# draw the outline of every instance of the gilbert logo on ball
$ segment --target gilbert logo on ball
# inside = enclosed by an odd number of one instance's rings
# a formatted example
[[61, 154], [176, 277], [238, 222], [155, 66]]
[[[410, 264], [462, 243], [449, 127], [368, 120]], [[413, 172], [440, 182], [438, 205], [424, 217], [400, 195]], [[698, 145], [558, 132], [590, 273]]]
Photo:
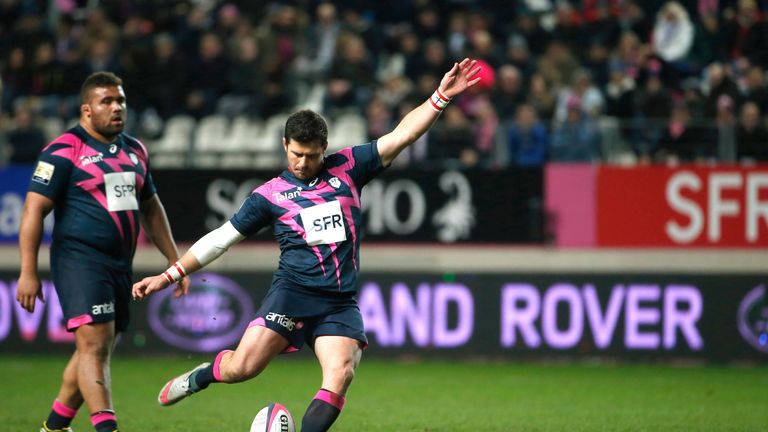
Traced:
[[291, 414], [285, 406], [276, 402], [270, 404], [259, 411], [255, 417], [250, 428], [250, 432], [295, 432], [295, 424]]

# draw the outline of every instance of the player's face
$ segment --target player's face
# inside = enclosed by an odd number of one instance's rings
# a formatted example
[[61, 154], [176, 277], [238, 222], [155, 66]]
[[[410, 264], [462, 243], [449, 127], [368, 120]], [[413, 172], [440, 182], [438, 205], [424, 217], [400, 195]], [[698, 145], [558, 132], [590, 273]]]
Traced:
[[328, 145], [322, 145], [316, 142], [308, 143], [302, 143], [292, 139], [287, 142], [283, 138], [283, 143], [287, 156], [289, 168], [296, 177], [302, 180], [311, 180], [316, 176], [322, 167], [324, 158], [324, 153]]
[[95, 87], [90, 93], [90, 100], [82, 108], [85, 120], [90, 126], [92, 130], [110, 140], [123, 131], [127, 112], [125, 92], [121, 86]]

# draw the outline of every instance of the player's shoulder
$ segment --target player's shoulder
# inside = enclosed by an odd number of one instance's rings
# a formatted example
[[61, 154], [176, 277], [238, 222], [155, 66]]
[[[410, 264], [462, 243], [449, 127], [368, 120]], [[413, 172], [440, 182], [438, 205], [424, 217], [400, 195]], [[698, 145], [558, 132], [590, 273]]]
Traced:
[[265, 182], [256, 188], [252, 191], [252, 195], [259, 195], [264, 197], [268, 199], [272, 195], [272, 191], [279, 188], [286, 182], [281, 177], [277, 176]]
[[328, 168], [339, 167], [359, 159], [371, 157], [376, 149], [376, 140], [353, 146], [343, 148], [326, 157], [326, 164]]
[[74, 154], [77, 154], [87, 139], [79, 128], [74, 127], [55, 138], [44, 147], [42, 151], [43, 154], [51, 154], [64, 157], [70, 157]]
[[148, 151], [145, 145], [137, 138], [125, 133], [122, 133], [123, 138], [125, 143], [136, 152], [140, 154], [145, 159], [149, 157]]

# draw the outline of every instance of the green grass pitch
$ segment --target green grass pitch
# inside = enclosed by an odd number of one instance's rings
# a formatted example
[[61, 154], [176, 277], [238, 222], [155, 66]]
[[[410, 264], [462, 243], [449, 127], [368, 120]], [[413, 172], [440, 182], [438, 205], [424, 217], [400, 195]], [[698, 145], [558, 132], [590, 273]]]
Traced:
[[[402, 362], [364, 359], [349, 394], [347, 404], [333, 431], [340, 431], [648, 431], [768, 431], [768, 368], [760, 367], [625, 365], [450, 362]], [[172, 407], [162, 408], [156, 402], [157, 391], [168, 378], [196, 365], [203, 358], [115, 357], [112, 368], [114, 400], [122, 431], [206, 431], [247, 432], [255, 412], [270, 402], [277, 401], [287, 405], [299, 422], [306, 406], [320, 385], [320, 371], [312, 358], [302, 354], [293, 358], [280, 357], [260, 376], [246, 383], [230, 385], [217, 385]], [[10, 431], [35, 431], [50, 408], [66, 357], [4, 356], [0, 357], [0, 429]], [[84, 408], [72, 424], [76, 432], [92, 430]]]

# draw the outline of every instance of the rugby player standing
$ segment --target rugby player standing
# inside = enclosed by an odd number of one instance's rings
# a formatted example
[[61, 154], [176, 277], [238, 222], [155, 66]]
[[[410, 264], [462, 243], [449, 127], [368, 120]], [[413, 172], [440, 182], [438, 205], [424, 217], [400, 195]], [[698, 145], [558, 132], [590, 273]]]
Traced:
[[406, 115], [393, 131], [372, 142], [344, 149], [326, 157], [328, 127], [321, 116], [307, 109], [291, 115], [286, 122], [283, 143], [289, 166], [279, 175], [256, 189], [227, 223], [198, 240], [182, 258], [162, 274], [144, 279], [133, 286], [133, 295], [137, 300], [165, 288], [216, 259], [234, 244], [271, 224], [281, 250], [279, 264], [270, 289], [235, 351], [224, 350], [210, 363], [205, 363], [167, 382], [158, 395], [160, 405], [170, 405], [217, 382], [234, 383], [256, 377], [279, 353], [299, 350], [305, 342], [313, 349], [322, 369], [322, 385], [303, 416], [301, 432], [328, 431], [344, 406], [346, 393], [367, 342], [356, 298], [361, 219], [360, 194], [363, 186], [388, 166], [400, 152], [428, 130], [451, 99], [479, 81], [475, 60], [464, 59], [445, 74], [433, 96]]
[[[82, 103], [79, 124], [56, 139], [41, 151], [28, 189], [19, 234], [21, 269], [18, 284], [17, 300], [23, 308], [33, 313], [37, 299], [44, 301], [37, 263], [45, 216], [53, 209], [55, 221], [51, 251], [51, 271], [68, 330], [75, 333], [76, 348], [64, 371], [61, 386], [48, 418], [39, 431], [72, 431], [69, 426], [79, 407], [85, 402], [90, 413], [93, 426], [99, 432], [118, 431], [111, 395], [110, 360], [118, 333], [124, 331], [128, 325], [132, 278], [131, 270], [140, 224], [170, 264], [177, 261], [178, 253], [163, 206], [157, 195], [148, 167], [148, 151], [138, 140], [122, 133], [126, 118], [126, 99], [120, 78], [109, 72], [97, 72], [87, 78], [81, 88]], [[189, 281], [182, 278], [176, 286], [177, 297], [187, 293]]]

